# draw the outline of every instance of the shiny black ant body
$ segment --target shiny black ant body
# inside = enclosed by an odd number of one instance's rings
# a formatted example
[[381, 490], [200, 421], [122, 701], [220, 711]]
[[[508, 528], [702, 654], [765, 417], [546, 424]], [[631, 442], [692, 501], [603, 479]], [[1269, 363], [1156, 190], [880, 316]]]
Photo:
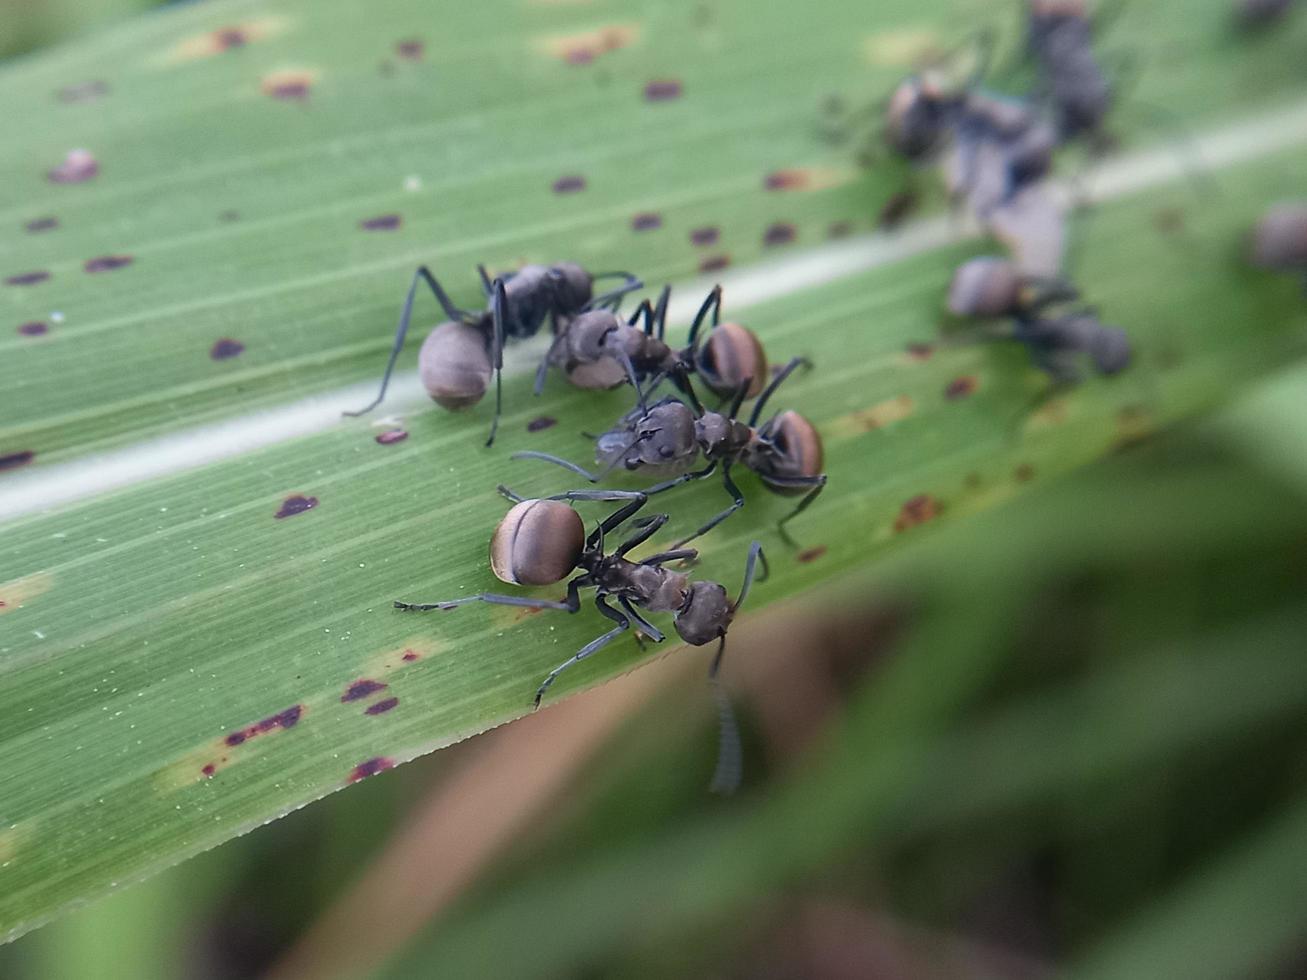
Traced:
[[[417, 267], [406, 297], [377, 398], [361, 410], [344, 413], [350, 416], [364, 415], [382, 402], [411, 321], [418, 285], [425, 282], [440, 304], [448, 320], [433, 328], [419, 351], [419, 374], [430, 397], [447, 409], [455, 410], [473, 406], [486, 394], [492, 374], [496, 384], [496, 406], [487, 446], [493, 444], [502, 409], [502, 383], [503, 347], [508, 340], [534, 336], [548, 320], [557, 334], [568, 321], [588, 311], [617, 303], [623, 295], [642, 286], [641, 280], [625, 271], [592, 275], [576, 263], [563, 262], [548, 266], [528, 265], [508, 276], [491, 280], [483, 267], [477, 267], [490, 306], [484, 312], [458, 309], [426, 265]], [[620, 277], [625, 280], [619, 287], [595, 297], [594, 284], [598, 279]]]
[[[731, 468], [738, 464], [755, 471], [768, 489], [785, 496], [804, 495], [795, 508], [779, 521], [778, 530], [788, 545], [797, 546], [784, 525], [808, 507], [826, 485], [821, 438], [814, 425], [796, 411], [782, 411], [760, 426], [761, 414], [771, 396], [797, 367], [809, 364], [804, 358], [794, 358], [774, 377], [758, 398], [746, 423], [738, 418], [749, 385], [741, 384], [727, 412], [706, 411], [687, 383], [685, 389], [690, 405], [674, 397], [666, 397], [643, 410], [637, 407], [597, 440], [596, 459], [605, 466], [596, 474], [554, 455], [533, 451], [513, 453], [513, 459], [538, 459], [558, 465], [594, 483], [616, 468], [658, 475], [677, 474], [643, 491], [652, 496], [692, 480], [705, 479], [720, 469], [724, 486], [733, 503], [675, 546], [680, 547], [715, 527], [744, 505], [744, 496], [731, 477]], [[698, 471], [689, 469], [701, 456], [707, 465]]]
[[[712, 788], [726, 793], [734, 789], [739, 777], [738, 734], [727, 702], [717, 685], [728, 629], [750, 590], [757, 562], [762, 562], [762, 578], [767, 576], [767, 563], [760, 544], [754, 541], [749, 549], [742, 588], [733, 602], [720, 582], [692, 581], [687, 574], [666, 568], [670, 562], [697, 558], [695, 549], [673, 548], [636, 561], [625, 556], [656, 533], [669, 519], [662, 513], [631, 523], [635, 531], [611, 553], [605, 551], [605, 538], [631, 519], [647, 504], [647, 495], [637, 491], [574, 491], [540, 499], [524, 499], [503, 487], [499, 488], [514, 504], [495, 530], [490, 543], [490, 565], [497, 578], [509, 584], [535, 586], [557, 584], [577, 570], [580, 574], [568, 580], [566, 598], [560, 601], [487, 593], [434, 603], [394, 602], [394, 607], [406, 611], [449, 610], [475, 601], [544, 610], [580, 611], [580, 589], [595, 588], [595, 607], [616, 625], [549, 672], [534, 696], [536, 709], [560, 673], [597, 652], [631, 627], [658, 643], [665, 635], [645, 619], [639, 611], [672, 613], [674, 629], [686, 643], [699, 646], [718, 641], [709, 674], [722, 716], [721, 752]], [[601, 521], [587, 537], [578, 512], [562, 501], [624, 501], [623, 506]]]

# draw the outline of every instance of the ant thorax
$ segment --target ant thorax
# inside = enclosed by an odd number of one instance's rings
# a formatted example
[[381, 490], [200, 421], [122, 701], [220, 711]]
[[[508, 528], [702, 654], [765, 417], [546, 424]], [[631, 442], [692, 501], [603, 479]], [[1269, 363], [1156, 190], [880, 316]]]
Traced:
[[688, 575], [659, 567], [645, 565], [615, 556], [605, 556], [598, 559], [591, 573], [602, 589], [611, 594], [625, 597], [650, 612], [676, 612], [685, 606], [690, 590], [690, 581]]

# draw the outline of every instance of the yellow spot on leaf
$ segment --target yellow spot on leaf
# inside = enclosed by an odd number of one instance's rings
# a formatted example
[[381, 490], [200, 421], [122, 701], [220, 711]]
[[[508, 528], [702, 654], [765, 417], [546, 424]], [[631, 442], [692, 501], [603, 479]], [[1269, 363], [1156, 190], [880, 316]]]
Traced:
[[53, 584], [53, 577], [50, 573], [42, 571], [24, 577], [0, 584], [0, 615], [12, 612], [49, 590]]
[[1031, 429], [1037, 429], [1053, 427], [1065, 422], [1068, 415], [1067, 398], [1060, 397], [1049, 400], [1030, 416], [1026, 428]]
[[[444, 652], [445, 644], [435, 641], [428, 637], [415, 637], [408, 640], [401, 646], [370, 655], [358, 668], [358, 677], [363, 678], [378, 679], [407, 667], [413, 666]], [[421, 615], [438, 617], [442, 615], [459, 615], [459, 612], [430, 612]], [[471, 610], [462, 610], [465, 614]]]
[[902, 395], [881, 402], [868, 408], [851, 413], [835, 420], [829, 425], [830, 436], [835, 437], [846, 437], [867, 431], [881, 429], [910, 417], [915, 412], [915, 404], [910, 396]]
[[537, 37], [533, 44], [538, 50], [567, 61], [588, 60], [600, 54], [617, 50], [629, 46], [639, 38], [641, 31], [640, 24], [627, 23], [606, 26], [592, 30], [562, 35], [549, 35]]
[[172, 65], [212, 57], [221, 53], [269, 38], [284, 32], [290, 24], [289, 18], [278, 16], [268, 16], [239, 22], [235, 22], [215, 30], [187, 37], [178, 42], [155, 62], [160, 65]]
[[916, 67], [938, 56], [940, 49], [937, 34], [926, 28], [902, 28], [880, 33], [866, 38], [863, 45], [864, 56], [869, 63], [881, 67], [910, 68]]

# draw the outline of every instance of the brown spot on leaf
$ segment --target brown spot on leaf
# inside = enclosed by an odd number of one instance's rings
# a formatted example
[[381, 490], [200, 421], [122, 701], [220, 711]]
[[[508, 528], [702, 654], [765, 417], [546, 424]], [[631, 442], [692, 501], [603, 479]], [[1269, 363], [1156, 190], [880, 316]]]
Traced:
[[839, 239], [847, 237], [853, 232], [853, 223], [846, 220], [832, 222], [827, 229], [827, 237], [831, 239]]
[[402, 221], [401, 215], [392, 213], [361, 220], [358, 225], [361, 229], [370, 231], [393, 230], [400, 228]]
[[354, 783], [394, 767], [394, 761], [386, 757], [373, 757], [357, 765], [351, 772], [348, 778], [349, 783]]
[[764, 176], [763, 184], [765, 189], [771, 191], [808, 191], [823, 190], [847, 184], [857, 176], [857, 172], [851, 168], [842, 169], [831, 167], [800, 167], [780, 169]]
[[76, 103], [96, 101], [109, 93], [109, 85], [102, 80], [90, 80], [60, 88], [55, 94], [59, 101], [66, 103]]
[[388, 712], [397, 706], [400, 698], [392, 696], [376, 702], [365, 709], [365, 714], [371, 716], [379, 715]]
[[395, 429], [380, 433], [375, 437], [375, 441], [379, 444], [384, 445], [388, 445], [400, 442], [408, 438], [409, 433], [401, 429]]
[[662, 219], [659, 214], [650, 212], [643, 212], [635, 214], [631, 221], [631, 226], [634, 231], [642, 231], [653, 230], [661, 227], [662, 223]]
[[918, 361], [924, 361], [929, 359], [932, 355], [934, 351], [934, 346], [927, 342], [916, 341], [908, 343], [905, 349], [908, 356], [912, 359]]
[[123, 254], [113, 254], [89, 259], [84, 264], [84, 271], [91, 274], [119, 269], [129, 265], [134, 261], [132, 256]]
[[644, 88], [644, 98], [648, 101], [668, 101], [678, 99], [682, 94], [682, 85], [680, 81], [673, 79], [661, 79], [648, 82]]
[[852, 414], [851, 419], [856, 427], [864, 431], [874, 431], [884, 428], [911, 416], [915, 410], [915, 404], [911, 397], [905, 394], [881, 402]]
[[245, 350], [245, 346], [240, 341], [229, 338], [219, 338], [210, 349], [210, 357], [215, 360], [224, 360], [238, 356]]
[[586, 188], [586, 181], [584, 177], [580, 175], [565, 175], [556, 179], [552, 185], [552, 189], [555, 193], [564, 194], [578, 192]]
[[899, 514], [894, 523], [895, 532], [901, 532], [932, 520], [939, 515], [940, 508], [934, 496], [927, 494], [921, 494], [910, 499], [904, 503]]
[[539, 37], [533, 42], [537, 49], [573, 65], [589, 64], [602, 54], [618, 50], [631, 44], [640, 34], [640, 25], [633, 23], [604, 26], [594, 30]]
[[36, 271], [21, 273], [7, 277], [4, 281], [6, 286], [23, 286], [36, 284], [50, 279], [50, 272], [43, 270]]
[[99, 172], [99, 164], [95, 157], [87, 150], [78, 148], [68, 152], [63, 162], [47, 172], [47, 179], [53, 183], [62, 184], [80, 183], [94, 178]]
[[915, 211], [919, 203], [919, 195], [914, 190], [905, 190], [893, 194], [882, 207], [877, 218], [877, 226], [882, 229], [892, 229], [896, 227], [907, 217]]
[[210, 762], [205, 764], [201, 769], [202, 775], [207, 778], [211, 778], [216, 774], [217, 768], [215, 763]]
[[252, 724], [228, 733], [222, 740], [226, 745], [234, 747], [242, 744], [251, 739], [274, 731], [290, 729], [299, 723], [304, 711], [304, 705], [296, 704], [282, 711], [262, 719]]
[[797, 560], [802, 563], [809, 563], [821, 557], [827, 553], [828, 549], [826, 545], [819, 545], [799, 552], [797, 556]]
[[216, 51], [226, 51], [236, 48], [244, 47], [250, 40], [249, 35], [243, 27], [235, 26], [218, 29], [212, 33], [212, 41]]
[[212, 57], [227, 52], [241, 49], [249, 45], [280, 33], [289, 25], [289, 19], [277, 16], [265, 16], [227, 25], [214, 30], [184, 38], [162, 55], [158, 62], [166, 65]]
[[1027, 463], [1023, 463], [1018, 465], [1014, 471], [1014, 478], [1019, 482], [1027, 482], [1033, 478], [1035, 474], [1034, 467]]
[[964, 481], [964, 485], [969, 489], [978, 489], [981, 485], [982, 479], [980, 474], [974, 471], [967, 474]]
[[398, 41], [395, 46], [395, 53], [402, 59], [413, 61], [421, 61], [424, 56], [424, 43], [421, 39], [411, 38]]
[[978, 389], [978, 382], [975, 376], [968, 375], [956, 378], [949, 382], [944, 391], [945, 397], [950, 400], [958, 400], [972, 395]]
[[715, 244], [719, 238], [719, 229], [714, 226], [708, 226], [694, 229], [690, 233], [690, 241], [697, 246], [706, 246]]
[[341, 703], [347, 703], [365, 698], [387, 687], [386, 683], [371, 679], [360, 679], [350, 684], [340, 698]]
[[530, 420], [526, 425], [527, 431], [532, 433], [542, 431], [550, 428], [557, 424], [557, 419], [546, 415], [541, 415]]
[[34, 460], [35, 453], [29, 450], [0, 455], [0, 471], [14, 469], [28, 464]]
[[414, 662], [420, 658], [419, 654], [412, 650], [408, 650], [406, 649], [402, 655], [401, 659], [405, 662]]
[[588, 65], [594, 61], [596, 54], [592, 49], [586, 48], [577, 48], [567, 52], [562, 58], [567, 64], [577, 66]]
[[806, 169], [783, 169], [768, 174], [764, 179], [764, 189], [774, 191], [786, 191], [806, 189], [809, 183], [809, 175]]
[[763, 234], [763, 246], [774, 246], [792, 243], [797, 238], [797, 230], [793, 224], [782, 222], [777, 222], [769, 226]]
[[730, 256], [723, 254], [704, 258], [699, 264], [698, 268], [700, 272], [705, 273], [719, 271], [726, 268], [730, 265]]
[[318, 498], [309, 496], [293, 495], [286, 498], [282, 503], [280, 508], [274, 516], [279, 519], [300, 514], [313, 508], [318, 505]]
[[[42, 571], [12, 580], [0, 584], [0, 616], [14, 611], [29, 601], [45, 593], [52, 587], [54, 579], [50, 573]], [[0, 457], [1, 464], [5, 457]]]
[[59, 220], [53, 216], [44, 216], [27, 222], [24, 227], [27, 232], [32, 233], [40, 233], [46, 231], [55, 229], [59, 227]]
[[49, 327], [45, 322], [37, 321], [26, 322], [18, 326], [17, 331], [20, 335], [31, 337], [43, 335], [48, 333]]
[[265, 95], [283, 101], [305, 101], [309, 98], [313, 84], [317, 79], [317, 73], [299, 70], [289, 70], [271, 73], [262, 79], [261, 88]]

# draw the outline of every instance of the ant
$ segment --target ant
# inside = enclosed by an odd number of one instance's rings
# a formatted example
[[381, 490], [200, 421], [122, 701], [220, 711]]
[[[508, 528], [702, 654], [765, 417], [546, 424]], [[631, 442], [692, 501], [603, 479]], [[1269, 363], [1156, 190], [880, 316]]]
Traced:
[[[807, 508], [823, 489], [828, 479], [822, 471], [823, 451], [820, 435], [808, 419], [794, 411], [782, 411], [759, 427], [760, 414], [775, 391], [799, 366], [811, 366], [805, 358], [796, 357], [777, 373], [756, 402], [747, 422], [738, 421], [741, 407], [751, 385], [741, 383], [727, 412], [706, 411], [688, 383], [684, 390], [691, 404], [668, 396], [644, 410], [637, 407], [609, 431], [598, 437], [596, 457], [606, 467], [596, 474], [560, 457], [534, 451], [514, 452], [512, 459], [537, 459], [561, 466], [595, 484], [619, 465], [629, 471], [641, 470], [655, 475], [678, 474], [643, 491], [647, 496], [660, 493], [689, 481], [707, 478], [720, 469], [724, 486], [733, 503], [675, 546], [679, 548], [720, 524], [744, 505], [744, 497], [730, 474], [736, 463], [756, 471], [766, 488], [784, 496], [805, 496], [777, 525], [783, 540], [792, 547], [798, 546], [785, 528], [786, 523]], [[687, 470], [701, 454], [708, 466], [698, 470]]]
[[1128, 367], [1133, 353], [1124, 329], [1103, 324], [1093, 308], [1083, 308], [1050, 317], [1045, 311], [1054, 304], [1079, 299], [1079, 292], [1063, 279], [1023, 276], [1009, 260], [983, 256], [964, 263], [955, 273], [949, 292], [948, 308], [954, 315], [973, 317], [1010, 317], [1014, 323], [1010, 337], [1026, 346], [1035, 365], [1050, 375], [1055, 384], [1074, 384], [1082, 377], [1076, 363], [1076, 355], [1088, 354], [1097, 372], [1112, 376]]
[[[572, 383], [585, 388], [611, 388], [632, 376], [649, 382], [646, 391], [651, 391], [666, 378], [683, 392], [690, 376], [696, 374], [707, 388], [723, 399], [732, 396], [742, 383], [748, 381], [748, 398], [760, 393], [767, 373], [767, 359], [761, 343], [752, 330], [734, 322], [720, 323], [721, 287], [716, 285], [701, 305], [693, 321], [685, 347], [675, 351], [664, 341], [670, 287], [665, 285], [655, 306], [645, 300], [625, 323], [611, 310], [590, 310], [579, 315], [559, 332], [536, 374], [535, 393], [542, 391], [548, 366], [560, 367]], [[712, 319], [705, 343], [700, 341], [700, 330], [711, 311]], [[643, 317], [643, 330], [634, 326]], [[637, 387], [642, 409], [644, 398]]]
[[[708, 672], [722, 715], [721, 753], [712, 788], [728, 793], [738, 784], [738, 735], [730, 709], [717, 685], [729, 627], [749, 593], [759, 560], [764, 580], [769, 570], [760, 542], [754, 541], [749, 548], [742, 588], [733, 602], [722, 584], [710, 581], [691, 581], [688, 575], [664, 567], [670, 562], [697, 558], [696, 549], [673, 548], [634, 562], [625, 556], [656, 533], [669, 519], [667, 514], [656, 514], [631, 523], [636, 530], [611, 553], [605, 551], [605, 538], [637, 514], [647, 503], [648, 495], [637, 491], [573, 491], [541, 499], [524, 499], [501, 486], [500, 492], [515, 502], [494, 532], [490, 544], [490, 564], [495, 577], [508, 584], [535, 586], [559, 583], [574, 571], [581, 572], [568, 581], [566, 598], [560, 601], [487, 593], [436, 603], [393, 602], [396, 609], [408, 611], [449, 610], [473, 601], [575, 613], [580, 609], [580, 589], [595, 588], [594, 602], [600, 613], [617, 624], [550, 671], [534, 694], [535, 709], [561, 672], [597, 652], [631, 627], [658, 643], [665, 635], [645, 619], [639, 611], [672, 613], [675, 631], [686, 643], [697, 646], [719, 641]], [[621, 507], [598, 524], [587, 537], [579, 514], [564, 501], [626, 501]], [[611, 596], [619, 608], [608, 603]]]
[[1086, 135], [1101, 143], [1103, 139], [1103, 123], [1112, 106], [1114, 96], [1113, 87], [1092, 49], [1096, 19], [1100, 28], [1107, 18], [1119, 12], [1119, 5], [1099, 11], [1094, 17], [1087, 12], [1085, 0], [1030, 0], [1026, 30], [1027, 47], [1041, 74], [1041, 85], [1056, 117], [1059, 140], [1065, 142]]
[[1280, 271], [1297, 271], [1307, 273], [1307, 204], [1295, 203], [1281, 203], [1271, 207], [1262, 216], [1249, 237], [1249, 260], [1254, 266]]
[[[447, 409], [456, 410], [476, 405], [486, 393], [493, 373], [496, 386], [496, 406], [487, 446], [493, 445], [501, 413], [503, 349], [506, 340], [534, 336], [548, 319], [555, 334], [567, 322], [586, 311], [615, 304], [623, 295], [643, 285], [635, 275], [623, 272], [592, 274], [576, 263], [562, 262], [548, 266], [531, 264], [506, 277], [491, 280], [483, 266], [477, 266], [490, 309], [480, 312], [463, 310], [455, 306], [437, 279], [424, 264], [416, 269], [403, 306], [394, 341], [377, 397], [363, 409], [343, 413], [350, 417], [366, 414], [382, 402], [409, 328], [418, 285], [424, 282], [436, 297], [448, 319], [431, 330], [419, 352], [419, 374], [431, 398]], [[594, 296], [594, 284], [598, 279], [621, 277], [626, 281], [609, 292]]]

